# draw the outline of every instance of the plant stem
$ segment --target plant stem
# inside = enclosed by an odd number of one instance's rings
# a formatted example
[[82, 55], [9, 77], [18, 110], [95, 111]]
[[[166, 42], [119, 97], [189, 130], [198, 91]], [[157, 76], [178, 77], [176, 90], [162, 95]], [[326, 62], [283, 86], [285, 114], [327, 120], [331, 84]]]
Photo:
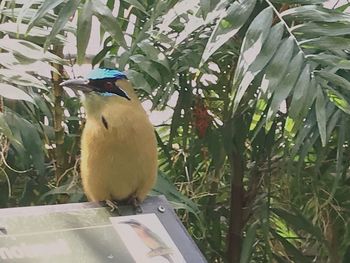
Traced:
[[[64, 119], [63, 112], [64, 112], [62, 104], [63, 88], [59, 85], [62, 81], [62, 77], [64, 70], [62, 65], [58, 64], [52, 65], [56, 68], [59, 74], [52, 72], [52, 76], [54, 99], [54, 121], [55, 141], [56, 147], [54, 152], [55, 156], [56, 164], [55, 174], [56, 182], [57, 184], [59, 179], [65, 170], [65, 163], [64, 140], [64, 129], [62, 124]], [[55, 46], [53, 52], [56, 55], [63, 58], [63, 46]]]

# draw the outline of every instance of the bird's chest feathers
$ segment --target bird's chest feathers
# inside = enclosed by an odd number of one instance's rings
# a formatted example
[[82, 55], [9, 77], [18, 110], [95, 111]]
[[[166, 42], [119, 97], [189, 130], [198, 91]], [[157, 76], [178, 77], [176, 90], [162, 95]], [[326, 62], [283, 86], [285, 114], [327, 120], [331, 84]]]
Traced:
[[133, 134], [137, 125], [137, 115], [134, 110], [133, 105], [124, 99], [117, 96], [103, 97], [96, 95], [91, 95], [83, 101], [87, 116], [84, 131], [85, 136], [91, 137], [91, 140], [98, 141], [107, 139], [111, 140], [116, 139], [123, 139], [128, 137], [132, 137]]

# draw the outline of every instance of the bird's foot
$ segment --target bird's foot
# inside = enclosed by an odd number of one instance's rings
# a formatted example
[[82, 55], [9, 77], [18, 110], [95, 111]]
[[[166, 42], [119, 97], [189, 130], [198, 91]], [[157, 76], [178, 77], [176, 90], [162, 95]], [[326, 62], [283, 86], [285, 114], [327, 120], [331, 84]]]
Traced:
[[0, 235], [6, 235], [7, 233], [7, 231], [5, 227], [0, 226]]
[[105, 200], [106, 205], [109, 207], [110, 207], [110, 212], [115, 212], [119, 215], [121, 215], [117, 202], [113, 200]]
[[142, 208], [141, 207], [139, 199], [136, 197], [132, 197], [130, 200], [130, 202], [132, 205], [136, 214], [142, 214], [143, 212]]

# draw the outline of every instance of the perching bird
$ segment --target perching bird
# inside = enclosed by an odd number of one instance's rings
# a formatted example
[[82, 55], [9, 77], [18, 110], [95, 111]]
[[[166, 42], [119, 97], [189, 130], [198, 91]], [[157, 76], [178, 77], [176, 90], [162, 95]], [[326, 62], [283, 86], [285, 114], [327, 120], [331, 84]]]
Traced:
[[118, 223], [126, 224], [132, 227], [132, 228], [135, 232], [137, 235], [150, 250], [151, 251], [147, 253], [148, 257], [152, 257], [161, 256], [165, 258], [169, 263], [173, 263], [174, 261], [172, 257], [172, 255], [174, 251], [166, 245], [162, 239], [155, 233], [148, 228], [148, 227], [133, 219], [131, 219], [127, 221], [122, 221]]
[[154, 131], [146, 113], [125, 74], [115, 69], [103, 68], [97, 68], [92, 70], [86, 79], [76, 79], [65, 81], [60, 85], [81, 90], [84, 94], [83, 103], [86, 113], [86, 123], [82, 134], [81, 145], [81, 174], [84, 191], [90, 201], [119, 201], [130, 200], [135, 206], [143, 201], [155, 182], [157, 173], [157, 149]]

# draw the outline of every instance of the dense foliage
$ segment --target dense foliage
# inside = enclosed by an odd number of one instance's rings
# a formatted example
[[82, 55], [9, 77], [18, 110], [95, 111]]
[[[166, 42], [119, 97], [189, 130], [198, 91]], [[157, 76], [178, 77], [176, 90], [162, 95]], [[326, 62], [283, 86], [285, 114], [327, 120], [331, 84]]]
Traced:
[[[346, 262], [350, 261], [349, 210], [349, 145], [350, 81], [349, 76], [350, 16], [343, 12], [348, 4], [333, 10], [322, 7], [323, 0], [245, 0], [237, 1], [203, 0], [193, 1], [109, 0], [105, 3], [100, 0], [61, 0], [45, 1], [1, 0], [0, 5], [0, 76], [1, 114], [0, 205], [4, 207], [84, 201], [79, 181], [79, 140], [84, 121], [84, 113], [77, 97], [70, 95], [58, 85], [65, 76], [63, 66], [90, 62], [94, 66], [113, 66], [125, 70], [142, 98], [151, 101], [153, 110], [173, 109], [173, 115], [170, 121], [156, 127], [159, 150], [159, 178], [153, 194], [162, 193], [174, 204], [180, 217], [210, 262]], [[91, 32], [92, 20], [96, 16], [101, 26], [101, 50], [89, 60], [85, 55]], [[67, 33], [74, 33], [77, 41], [77, 53], [75, 57], [64, 57], [63, 47], [67, 45]], [[177, 98], [175, 105], [170, 107], [171, 98]]]

